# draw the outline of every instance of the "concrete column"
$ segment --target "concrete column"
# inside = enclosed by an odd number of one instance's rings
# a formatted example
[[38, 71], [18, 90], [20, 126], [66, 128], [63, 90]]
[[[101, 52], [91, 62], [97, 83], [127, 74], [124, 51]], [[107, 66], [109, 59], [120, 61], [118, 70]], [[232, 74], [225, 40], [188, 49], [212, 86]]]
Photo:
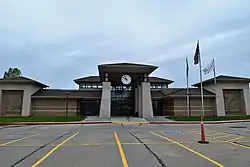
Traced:
[[141, 87], [142, 89], [141, 85], [138, 85], [138, 89], [137, 94], [138, 92], [138, 101], [137, 99], [138, 103], [138, 113], [139, 115], [137, 116], [142, 117], [143, 117], [142, 112], [142, 91]]
[[110, 114], [111, 110], [111, 83], [109, 82], [103, 82], [102, 85], [102, 94], [100, 108], [100, 112], [99, 116], [102, 118], [110, 118], [111, 112]]
[[23, 94], [22, 108], [22, 112], [21, 115], [24, 116], [30, 116], [31, 106], [31, 93], [30, 95], [29, 91], [24, 91]]
[[135, 91], [135, 113], [138, 113], [139, 116], [138, 109], [138, 88], [136, 87], [134, 91]]
[[142, 102], [142, 114], [143, 118], [153, 118], [153, 112], [152, 101], [150, 87], [150, 82], [142, 82], [141, 84], [141, 88], [142, 94], [141, 92]]
[[216, 104], [217, 116], [224, 116], [226, 115], [225, 110], [224, 98], [223, 94], [223, 90], [221, 89], [216, 89]]
[[250, 93], [249, 89], [243, 89], [244, 104], [245, 104], [246, 115], [250, 115]]
[[0, 90], [0, 115], [4, 115], [2, 114], [3, 110], [3, 106], [2, 101], [3, 101], [2, 90]]

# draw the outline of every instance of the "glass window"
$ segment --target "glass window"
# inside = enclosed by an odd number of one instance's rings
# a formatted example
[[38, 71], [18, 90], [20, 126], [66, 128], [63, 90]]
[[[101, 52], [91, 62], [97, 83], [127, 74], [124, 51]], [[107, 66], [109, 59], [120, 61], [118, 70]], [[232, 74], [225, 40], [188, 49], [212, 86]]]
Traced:
[[93, 83], [92, 84], [92, 88], [97, 88], [97, 84]]
[[162, 84], [162, 88], [168, 88], [168, 85], [166, 84]]
[[85, 84], [83, 83], [82, 82], [79, 86], [80, 90], [81, 89], [85, 88]]
[[97, 86], [98, 88], [102, 88], [102, 87], [101, 83], [98, 83]]
[[91, 84], [86, 84], [86, 88], [91, 88], [92, 87]]
[[156, 88], [159, 89], [161, 88], [161, 84], [156, 84]]

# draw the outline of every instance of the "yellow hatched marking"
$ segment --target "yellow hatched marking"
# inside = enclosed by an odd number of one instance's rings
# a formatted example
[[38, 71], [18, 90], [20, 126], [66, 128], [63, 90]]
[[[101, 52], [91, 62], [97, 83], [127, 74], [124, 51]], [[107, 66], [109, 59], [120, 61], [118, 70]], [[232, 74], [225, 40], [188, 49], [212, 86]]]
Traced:
[[219, 136], [213, 138], [213, 139], [217, 139], [221, 138], [235, 135], [236, 134], [229, 134], [225, 135]]
[[239, 137], [228, 140], [225, 141], [228, 142], [229, 142], [241, 139], [245, 136], [241, 136]]
[[40, 135], [43, 133], [39, 133], [37, 134], [31, 135], [21, 138], [10, 141], [2, 144], [0, 144], [0, 146], [5, 146], [10, 144], [15, 143], [19, 141], [23, 141], [22, 140], [30, 138], [36, 136]]
[[178, 142], [173, 140], [166, 137], [153, 132], [150, 133], [152, 134], [159, 137], [163, 138], [181, 147], [199, 156], [209, 161], [215, 165], [219, 167], [224, 167], [223, 165], [206, 156], [186, 146]]

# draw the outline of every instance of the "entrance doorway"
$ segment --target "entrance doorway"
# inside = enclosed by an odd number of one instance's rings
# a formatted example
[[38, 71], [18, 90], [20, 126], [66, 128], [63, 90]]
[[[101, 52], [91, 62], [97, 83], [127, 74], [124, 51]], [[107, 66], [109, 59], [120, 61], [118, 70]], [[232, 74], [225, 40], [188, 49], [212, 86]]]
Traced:
[[111, 116], [135, 116], [134, 109], [134, 88], [131, 86], [113, 86], [111, 90]]
[[78, 105], [80, 108], [80, 115], [85, 116], [97, 116], [99, 115], [99, 111], [100, 101], [97, 99], [79, 99], [78, 101]]

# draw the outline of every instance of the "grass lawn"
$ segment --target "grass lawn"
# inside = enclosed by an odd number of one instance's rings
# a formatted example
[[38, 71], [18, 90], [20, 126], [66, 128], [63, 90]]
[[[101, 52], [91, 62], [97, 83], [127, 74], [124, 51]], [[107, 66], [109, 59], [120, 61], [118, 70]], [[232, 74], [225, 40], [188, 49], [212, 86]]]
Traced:
[[[205, 116], [204, 119], [204, 121], [219, 121], [234, 120], [241, 120], [250, 119], [250, 116], [221, 116], [217, 117], [213, 116]], [[198, 116], [192, 116], [189, 118], [186, 116], [169, 116], [171, 117], [166, 117], [166, 118], [177, 121], [200, 121], [200, 118], [202, 117]]]
[[9, 116], [4, 117], [0, 117], [0, 122], [64, 122], [75, 121], [79, 121], [84, 120], [84, 117], [82, 116], [30, 116], [26, 117], [16, 116]]

